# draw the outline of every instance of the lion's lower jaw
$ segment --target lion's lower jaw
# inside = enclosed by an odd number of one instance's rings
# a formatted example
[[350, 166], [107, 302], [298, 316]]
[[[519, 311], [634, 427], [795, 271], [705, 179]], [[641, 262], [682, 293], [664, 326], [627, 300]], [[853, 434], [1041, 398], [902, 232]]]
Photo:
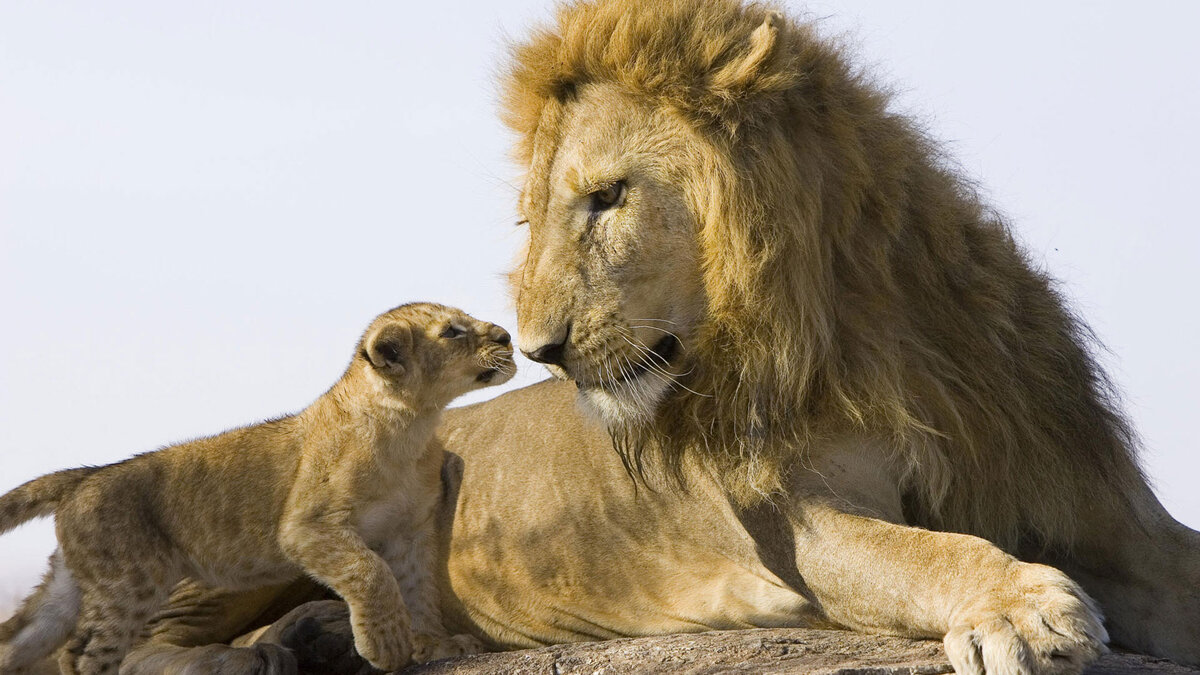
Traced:
[[610, 389], [599, 387], [580, 388], [578, 399], [581, 408], [585, 413], [601, 422], [610, 428], [630, 428], [644, 426], [651, 422], [659, 405], [671, 388], [671, 381], [648, 374], [631, 381], [621, 383]]

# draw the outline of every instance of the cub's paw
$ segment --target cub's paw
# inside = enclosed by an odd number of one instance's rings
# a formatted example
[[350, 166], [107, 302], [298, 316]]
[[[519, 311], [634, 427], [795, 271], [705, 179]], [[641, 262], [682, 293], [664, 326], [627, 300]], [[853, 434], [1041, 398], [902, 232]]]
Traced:
[[1081, 588], [1060, 571], [1043, 565], [1015, 563], [998, 590], [959, 611], [944, 640], [945, 650], [956, 672], [962, 675], [1075, 675], [1107, 650], [1104, 644], [1108, 639], [1098, 607]]
[[409, 638], [399, 622], [366, 622], [352, 621], [354, 644], [359, 654], [373, 666], [385, 671], [397, 671], [409, 663], [412, 653], [412, 646]]
[[481, 641], [468, 634], [460, 634], [452, 636], [418, 633], [413, 635], [413, 658], [416, 663], [422, 663], [442, 659], [481, 653], [487, 650]]

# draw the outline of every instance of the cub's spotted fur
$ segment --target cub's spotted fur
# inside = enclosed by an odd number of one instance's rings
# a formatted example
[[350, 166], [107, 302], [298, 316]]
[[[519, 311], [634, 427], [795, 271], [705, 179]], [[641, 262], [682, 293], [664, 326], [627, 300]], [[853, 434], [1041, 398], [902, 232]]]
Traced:
[[132, 642], [175, 583], [187, 575], [226, 588], [263, 586], [308, 574], [332, 588], [349, 603], [355, 646], [372, 665], [391, 671], [408, 663], [475, 651], [481, 647], [470, 635], [449, 636], [442, 626], [433, 574], [434, 538], [432, 513], [440, 493], [441, 451], [427, 447], [443, 407], [464, 392], [507, 381], [515, 370], [509, 335], [503, 329], [442, 305], [405, 304], [376, 318], [365, 333], [345, 374], [331, 389], [298, 414], [159, 450], [107, 466], [69, 469], [28, 482], [0, 498], [0, 534], [31, 518], [55, 513], [59, 544], [44, 582], [0, 629], [0, 672], [15, 672], [45, 656], [71, 638], [59, 661], [64, 673], [115, 673]]

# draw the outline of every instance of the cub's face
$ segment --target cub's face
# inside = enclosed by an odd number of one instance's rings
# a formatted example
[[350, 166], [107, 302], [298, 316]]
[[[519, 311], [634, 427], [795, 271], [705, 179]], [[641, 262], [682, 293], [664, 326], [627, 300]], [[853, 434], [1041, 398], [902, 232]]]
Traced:
[[507, 382], [515, 373], [511, 340], [506, 330], [494, 324], [478, 320], [458, 309], [431, 303], [412, 303], [389, 311], [374, 321], [364, 337], [360, 354], [367, 363], [373, 377], [387, 387], [402, 389], [428, 406], [442, 406], [470, 391]]

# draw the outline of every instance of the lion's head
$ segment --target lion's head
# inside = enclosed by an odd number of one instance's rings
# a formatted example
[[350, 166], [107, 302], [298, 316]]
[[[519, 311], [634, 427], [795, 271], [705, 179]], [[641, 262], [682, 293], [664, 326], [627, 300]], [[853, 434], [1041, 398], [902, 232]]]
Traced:
[[[1026, 484], [1000, 489], [995, 503], [976, 504], [959, 477], [1027, 462], [1084, 481], [1133, 474], [1128, 434], [1087, 351], [1086, 330], [1073, 320], [1043, 275], [1032, 269], [1004, 227], [910, 121], [887, 110], [888, 98], [849, 65], [837, 47], [766, 7], [729, 0], [675, 0], [659, 3], [601, 0], [564, 6], [555, 24], [516, 48], [504, 94], [506, 121], [518, 133], [517, 158], [527, 170], [519, 209], [531, 235], [526, 256], [513, 274], [522, 349], [579, 385], [581, 399], [602, 417], [636, 460], [641, 449], [652, 449], [675, 469], [689, 456], [709, 467], [737, 497], [749, 498], [776, 490], [793, 461], [815, 442], [848, 433], [886, 438], [905, 459], [918, 510], [944, 526], [987, 533], [999, 542], [1029, 530], [1051, 541], [1070, 530], [1061, 489], [1030, 497]], [[1083, 447], [1098, 458], [1081, 469], [1073, 456]]]

